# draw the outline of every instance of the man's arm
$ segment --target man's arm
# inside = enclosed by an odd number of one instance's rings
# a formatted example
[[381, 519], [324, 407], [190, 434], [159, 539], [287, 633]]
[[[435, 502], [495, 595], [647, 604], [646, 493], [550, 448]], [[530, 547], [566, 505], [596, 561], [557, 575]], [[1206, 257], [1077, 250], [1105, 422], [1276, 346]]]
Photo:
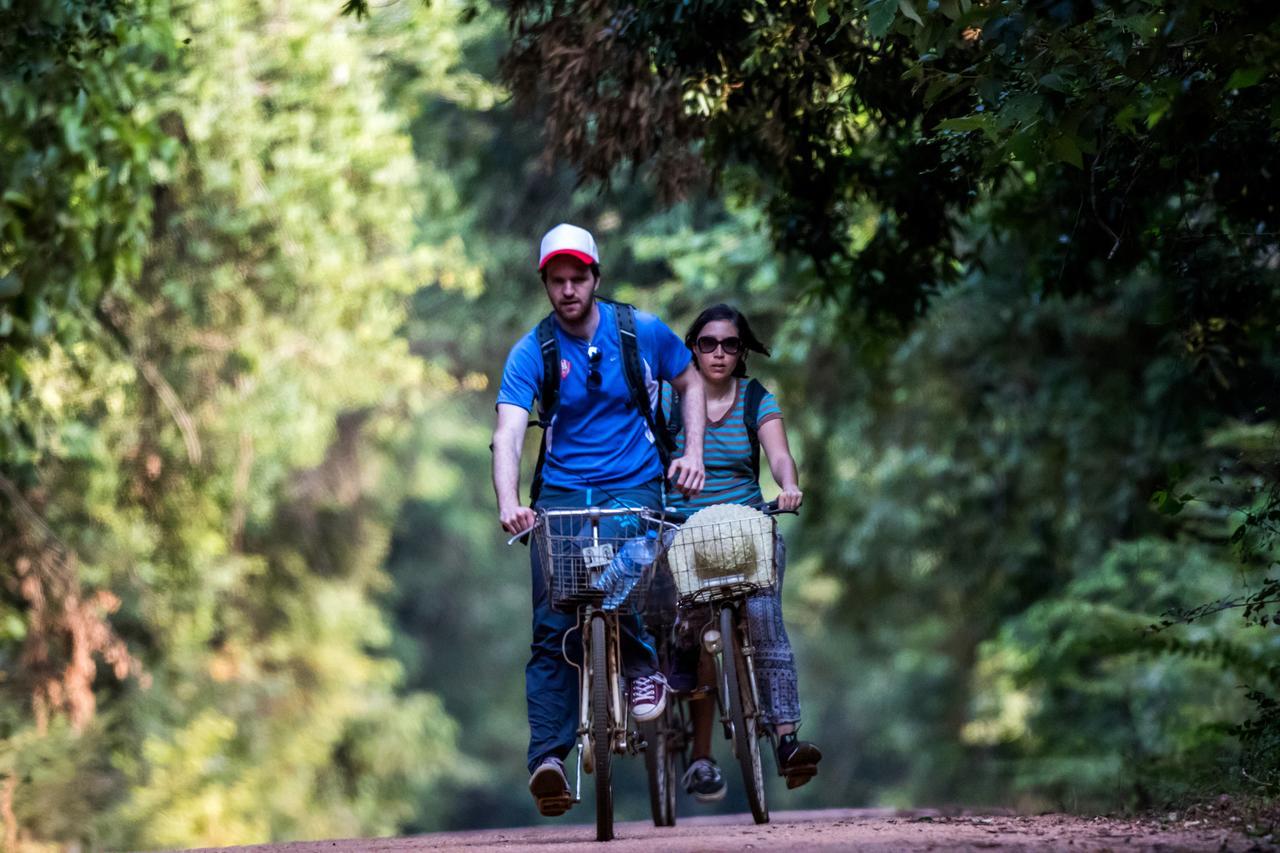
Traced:
[[523, 442], [529, 416], [529, 412], [517, 405], [498, 403], [497, 408], [497, 421], [493, 437], [493, 483], [498, 505], [499, 519], [504, 530], [513, 535], [533, 526], [535, 518], [533, 510], [521, 504], [519, 497], [519, 476]]
[[700, 493], [705, 482], [705, 472], [703, 458], [703, 443], [706, 420], [705, 390], [702, 376], [691, 361], [686, 368], [670, 382], [679, 393], [681, 398], [685, 444], [684, 455], [672, 461], [667, 477], [688, 498]]

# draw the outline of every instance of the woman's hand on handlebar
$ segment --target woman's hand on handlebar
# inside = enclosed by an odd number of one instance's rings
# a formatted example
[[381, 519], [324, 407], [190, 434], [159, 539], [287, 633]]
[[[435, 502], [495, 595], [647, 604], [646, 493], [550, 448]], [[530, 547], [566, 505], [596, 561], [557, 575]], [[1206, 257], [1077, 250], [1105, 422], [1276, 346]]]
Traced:
[[536, 519], [536, 514], [534, 510], [525, 506], [519, 505], [509, 509], [500, 509], [499, 520], [502, 527], [508, 534], [515, 535], [523, 532], [534, 526]]
[[799, 508], [803, 499], [803, 493], [797, 486], [789, 489], [783, 489], [779, 494], [775, 502], [779, 511], [786, 512], [792, 512]]

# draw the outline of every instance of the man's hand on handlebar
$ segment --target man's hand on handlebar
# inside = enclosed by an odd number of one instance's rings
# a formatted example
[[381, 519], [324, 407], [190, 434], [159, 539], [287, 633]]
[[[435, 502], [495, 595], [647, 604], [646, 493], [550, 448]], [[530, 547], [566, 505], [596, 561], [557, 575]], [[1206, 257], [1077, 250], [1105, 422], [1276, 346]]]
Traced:
[[701, 492], [705, 482], [705, 470], [701, 459], [692, 459], [688, 456], [683, 456], [672, 460], [667, 475], [668, 481], [672, 483], [686, 498], [695, 496]]
[[509, 509], [500, 509], [499, 518], [502, 528], [509, 534], [514, 535], [524, 532], [534, 525], [536, 520], [536, 514], [534, 510], [526, 506], [518, 505]]

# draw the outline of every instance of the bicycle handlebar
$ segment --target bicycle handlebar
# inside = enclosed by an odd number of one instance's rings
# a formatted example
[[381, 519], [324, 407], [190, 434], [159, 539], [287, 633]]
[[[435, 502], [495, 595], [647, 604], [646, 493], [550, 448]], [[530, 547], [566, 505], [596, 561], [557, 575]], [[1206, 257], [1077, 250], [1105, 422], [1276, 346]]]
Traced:
[[[785, 513], [788, 514], [799, 515], [798, 509], [784, 510], [779, 508], [776, 500], [755, 507], [768, 516], [772, 516]], [[663, 513], [664, 519], [679, 524], [689, 521], [690, 515], [678, 511], [671, 507], [666, 507]]]
[[533, 525], [511, 537], [507, 542], [508, 547], [534, 531], [543, 518], [549, 518], [571, 516], [584, 516], [591, 519], [623, 515], [648, 515], [652, 517], [658, 517], [660, 513], [647, 507], [639, 507], [629, 508], [625, 507], [604, 509], [596, 506], [591, 507], [556, 509], [536, 509], [537, 518]]
[[761, 509], [766, 515], [789, 514], [799, 516], [798, 508], [784, 510], [779, 508], [777, 500], [764, 503]]
[[[508, 539], [507, 545], [511, 546], [534, 531], [543, 518], [562, 516], [586, 516], [593, 518], [635, 514], [660, 515], [664, 521], [679, 524], [688, 521], [689, 515], [668, 506], [660, 512], [644, 507], [603, 509], [599, 507], [588, 507], [573, 509], [540, 509], [536, 511], [538, 518], [534, 524]], [[777, 501], [773, 500], [758, 507], [765, 515], [772, 516], [784, 513], [798, 515], [798, 509], [785, 510], [779, 509]]]

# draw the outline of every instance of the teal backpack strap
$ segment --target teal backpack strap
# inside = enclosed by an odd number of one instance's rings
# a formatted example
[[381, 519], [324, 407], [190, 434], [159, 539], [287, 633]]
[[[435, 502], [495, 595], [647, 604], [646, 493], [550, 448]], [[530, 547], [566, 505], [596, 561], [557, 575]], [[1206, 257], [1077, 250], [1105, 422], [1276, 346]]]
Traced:
[[631, 403], [641, 414], [655, 439], [655, 444], [663, 467], [664, 477], [671, 460], [674, 444], [665, 427], [663, 414], [660, 405], [655, 414], [646, 385], [639, 352], [639, 346], [635, 322], [635, 308], [630, 304], [601, 299], [614, 305], [625, 377], [631, 394]]
[[537, 326], [535, 334], [542, 358], [543, 372], [538, 398], [538, 418], [529, 422], [543, 429], [543, 434], [530, 488], [530, 504], [536, 504], [542, 488], [542, 474], [546, 456], [546, 433], [558, 409], [560, 382], [560, 355], [555, 329], [555, 318], [549, 313]]
[[760, 474], [760, 445], [758, 435], [758, 422], [759, 408], [767, 391], [757, 379], [750, 379], [744, 393], [744, 413], [743, 417], [751, 448], [751, 457], [754, 474], [758, 483]]

